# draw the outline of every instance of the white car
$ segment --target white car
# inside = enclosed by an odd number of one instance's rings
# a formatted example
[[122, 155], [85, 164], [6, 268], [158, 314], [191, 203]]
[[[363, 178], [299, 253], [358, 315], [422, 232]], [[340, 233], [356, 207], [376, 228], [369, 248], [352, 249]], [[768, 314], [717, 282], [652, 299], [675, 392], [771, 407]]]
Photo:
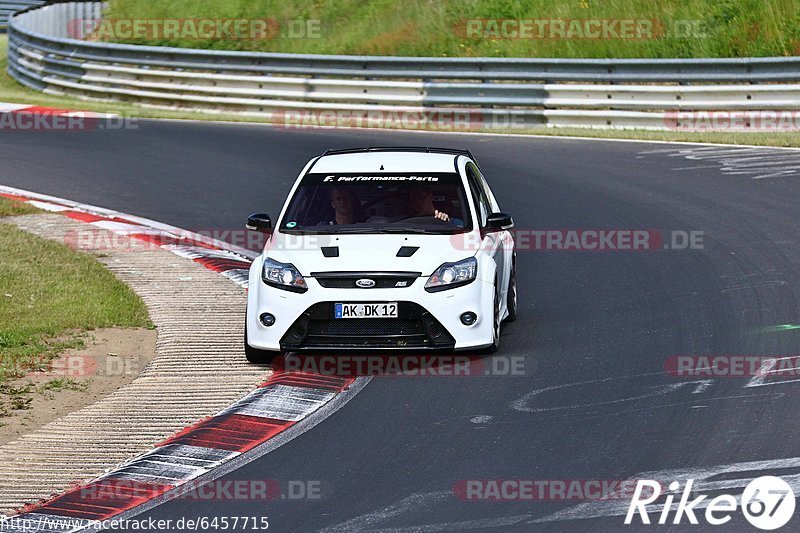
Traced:
[[475, 160], [467, 150], [416, 148], [371, 148], [328, 151], [310, 161], [300, 173], [274, 226], [268, 214], [255, 214], [248, 217], [247, 229], [271, 233], [262, 255], [250, 267], [245, 334], [245, 353], [251, 362], [266, 362], [280, 352], [375, 350], [478, 350], [492, 352], [499, 347], [501, 321], [515, 319], [517, 304], [512, 216], [502, 213]]

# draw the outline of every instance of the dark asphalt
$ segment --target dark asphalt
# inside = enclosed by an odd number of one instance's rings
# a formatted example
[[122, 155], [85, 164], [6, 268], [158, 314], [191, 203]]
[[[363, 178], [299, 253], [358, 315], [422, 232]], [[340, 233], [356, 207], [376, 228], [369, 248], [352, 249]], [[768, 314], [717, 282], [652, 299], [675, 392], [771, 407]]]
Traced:
[[[266, 515], [275, 531], [311, 531], [339, 525], [340, 530], [402, 529], [412, 531], [478, 530], [553, 531], [601, 531], [622, 529], [623, 516], [531, 523], [582, 502], [464, 502], [451, 493], [458, 480], [524, 478], [560, 480], [629, 478], [643, 472], [800, 457], [800, 441], [795, 427], [800, 411], [800, 382], [745, 389], [746, 379], [716, 379], [704, 385], [669, 376], [663, 370], [664, 359], [674, 354], [800, 355], [800, 330], [771, 330], [770, 326], [798, 323], [800, 249], [797, 224], [800, 189], [794, 178], [756, 179], [727, 175], [705, 161], [700, 169], [672, 170], [694, 165], [682, 158], [639, 152], [675, 146], [617, 142], [362, 131], [288, 131], [259, 126], [141, 121], [138, 131], [0, 133], [0, 183], [119, 210], [191, 229], [240, 229], [249, 212], [264, 211], [276, 215], [303, 163], [325, 149], [370, 145], [422, 145], [467, 147], [476, 155], [503, 209], [513, 214], [519, 229], [609, 228], [703, 231], [704, 250], [607, 253], [522, 251], [518, 252], [519, 320], [505, 328], [499, 357], [525, 356], [524, 376], [377, 378], [333, 416], [286, 445], [231, 474], [225, 478], [319, 481], [324, 497], [314, 501], [172, 501], [146, 514], [158, 518]], [[739, 514], [726, 529], [752, 530]], [[795, 467], [774, 471], [783, 476], [800, 473]], [[533, 394], [538, 389], [588, 382]]]

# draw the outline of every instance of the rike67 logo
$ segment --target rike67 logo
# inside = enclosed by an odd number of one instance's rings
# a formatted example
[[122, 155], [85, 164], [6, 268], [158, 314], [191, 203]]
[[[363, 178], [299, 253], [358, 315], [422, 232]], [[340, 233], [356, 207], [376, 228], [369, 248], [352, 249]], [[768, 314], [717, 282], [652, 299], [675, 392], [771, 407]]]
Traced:
[[[707, 495], [699, 495], [692, 499], [692, 488], [695, 480], [687, 480], [681, 492], [679, 480], [671, 482], [668, 487], [669, 491], [661, 504], [653, 505], [649, 511], [646, 505], [655, 503], [661, 496], [662, 485], [657, 481], [649, 480], [638, 480], [624, 523], [630, 525], [637, 514], [642, 524], [651, 524], [649, 513], [657, 513], [658, 517], [657, 524], [681, 524], [684, 519], [692, 524], [699, 524], [698, 516], [704, 518], [707, 523], [713, 525], [723, 525], [730, 521], [739, 507], [749, 524], [760, 530], [775, 530], [787, 524], [795, 511], [795, 496], [792, 487], [781, 478], [770, 476], [762, 476], [751, 481], [745, 488], [739, 501], [731, 494], [721, 494], [709, 500]], [[674, 501], [680, 490], [680, 498], [676, 504]]]

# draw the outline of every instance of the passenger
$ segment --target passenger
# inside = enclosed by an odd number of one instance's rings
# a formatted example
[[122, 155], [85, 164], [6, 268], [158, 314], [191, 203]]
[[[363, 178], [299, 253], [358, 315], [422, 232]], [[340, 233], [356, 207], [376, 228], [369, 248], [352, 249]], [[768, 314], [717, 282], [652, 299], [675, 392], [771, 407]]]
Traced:
[[362, 211], [359, 199], [350, 189], [341, 187], [333, 187], [330, 194], [331, 204], [334, 210], [334, 215], [327, 222], [328, 225], [342, 225], [353, 224], [363, 222], [365, 218]]

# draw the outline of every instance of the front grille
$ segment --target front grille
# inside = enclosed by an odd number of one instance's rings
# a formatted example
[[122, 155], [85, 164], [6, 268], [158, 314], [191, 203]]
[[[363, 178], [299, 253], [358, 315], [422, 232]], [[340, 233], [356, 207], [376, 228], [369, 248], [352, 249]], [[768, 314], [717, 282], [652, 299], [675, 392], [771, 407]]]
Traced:
[[338, 288], [369, 289], [367, 288], [358, 286], [356, 282], [361, 279], [369, 279], [375, 282], [374, 286], [368, 288], [405, 288], [411, 286], [422, 273], [416, 272], [376, 273], [365, 272], [361, 273], [325, 273], [312, 273], [311, 275], [323, 288]]
[[381, 318], [357, 318], [352, 319], [316, 320], [310, 322], [308, 328], [308, 335], [317, 336], [361, 336], [365, 335], [376, 336], [410, 335], [424, 333], [421, 320]]
[[398, 318], [368, 318], [334, 319], [334, 302], [326, 302], [313, 305], [291, 326], [281, 340], [281, 348], [288, 351], [302, 349], [325, 348], [452, 348], [455, 343], [454, 339], [436, 319], [422, 307], [412, 302], [398, 302]]

